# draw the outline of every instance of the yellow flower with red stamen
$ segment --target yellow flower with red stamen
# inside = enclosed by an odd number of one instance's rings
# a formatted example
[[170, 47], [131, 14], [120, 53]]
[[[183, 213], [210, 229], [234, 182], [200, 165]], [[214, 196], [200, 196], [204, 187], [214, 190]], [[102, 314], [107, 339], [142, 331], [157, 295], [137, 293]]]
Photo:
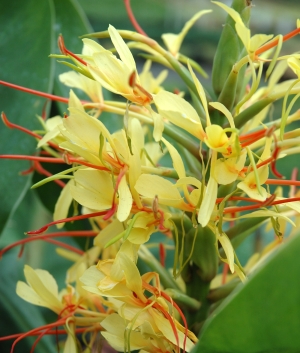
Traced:
[[83, 39], [84, 44], [92, 50], [92, 62], [88, 63], [88, 69], [95, 80], [99, 82], [103, 87], [114, 93], [119, 94], [126, 98], [128, 100], [141, 105], [148, 105], [152, 100], [152, 96], [140, 85], [140, 81], [138, 76], [135, 62], [131, 52], [118, 32], [114, 27], [110, 25], [108, 31], [111, 39], [120, 58], [119, 60], [111, 51], [107, 50], [95, 42], [89, 39]]

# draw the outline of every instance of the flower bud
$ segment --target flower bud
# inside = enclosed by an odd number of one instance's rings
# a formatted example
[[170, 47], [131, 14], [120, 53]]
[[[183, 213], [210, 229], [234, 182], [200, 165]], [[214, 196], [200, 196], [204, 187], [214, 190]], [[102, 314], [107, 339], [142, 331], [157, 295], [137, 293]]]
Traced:
[[[237, 34], [235, 28], [235, 23], [232, 18], [228, 15], [227, 19], [222, 32], [214, 59], [212, 75], [212, 82], [215, 93], [218, 95], [222, 92], [222, 96], [226, 96], [226, 93], [222, 91], [233, 67], [233, 66], [241, 57], [244, 47]], [[248, 0], [234, 0], [231, 7], [240, 14], [245, 24], [247, 25], [249, 21], [251, 7]], [[233, 78], [237, 80], [235, 85], [240, 87], [244, 77], [244, 71], [242, 68], [236, 78]], [[232, 82], [231, 83], [231, 87], [228, 83], [228, 93], [232, 94]], [[230, 78], [231, 82], [233, 77]], [[228, 100], [232, 100], [232, 96], [231, 98]]]

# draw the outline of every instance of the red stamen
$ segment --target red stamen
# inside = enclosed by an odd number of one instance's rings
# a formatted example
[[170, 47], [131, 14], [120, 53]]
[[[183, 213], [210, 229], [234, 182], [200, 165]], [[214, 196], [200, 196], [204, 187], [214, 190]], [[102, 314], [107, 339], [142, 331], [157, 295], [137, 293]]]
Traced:
[[[74, 331], [77, 333], [81, 333], [91, 331], [100, 331], [102, 330], [101, 327], [93, 326], [95, 327], [87, 328], [89, 327], [78, 328]], [[64, 329], [54, 329], [56, 330], [51, 329], [51, 330], [46, 332], [45, 335], [56, 335], [67, 334], [67, 331]], [[20, 333], [16, 334], [0, 337], [0, 341], [3, 341], [12, 339], [17, 338], [22, 335], [23, 335], [23, 333]], [[29, 334], [26, 336], [33, 336], [38, 334], [33, 333], [35, 334]]]
[[92, 164], [93, 163], [86, 162], [75, 158], [69, 157], [68, 158], [68, 162], [62, 158], [46, 157], [35, 156], [19, 155], [0, 155], [0, 159], [8, 159], [27, 160], [36, 161], [46, 163], [50, 163], [67, 164], [76, 163], [78, 164], [87, 166], [95, 169], [109, 171], [109, 169], [105, 167]]
[[125, 7], [130, 21], [137, 32], [147, 37], [147, 35], [140, 26], [135, 18], [135, 17], [132, 11], [130, 4], [130, 0], [124, 0]]
[[0, 158], [3, 159], [11, 159], [24, 160], [28, 160], [41, 162], [50, 163], [60, 163], [62, 164], [66, 162], [62, 159], [58, 158], [34, 156], [22, 155], [0, 155]]
[[18, 342], [24, 338], [28, 336], [30, 336], [38, 334], [38, 332], [45, 329], [46, 331], [48, 328], [52, 328], [57, 326], [61, 326], [65, 324], [66, 320], [69, 316], [72, 316], [72, 314], [71, 314], [59, 320], [54, 323], [45, 325], [34, 329], [22, 334], [17, 338], [15, 340], [12, 345], [10, 353], [13, 353], [15, 347]]
[[[291, 176], [291, 180], [294, 180], [294, 182], [297, 178], [298, 172], [298, 168], [293, 168], [292, 174]], [[296, 187], [295, 185], [291, 185], [290, 189], [289, 196], [292, 197], [296, 194]]]
[[41, 116], [44, 121], [47, 119], [46, 110], [46, 108], [48, 101], [46, 101], [43, 106], [42, 112]]
[[271, 179], [267, 179], [265, 183], [265, 184], [272, 185], [288, 185], [292, 186], [292, 185], [296, 186], [300, 186], [300, 181], [294, 180], [285, 180]]
[[276, 128], [277, 127], [273, 126], [268, 129], [265, 129], [261, 130], [251, 133], [243, 135], [239, 137], [240, 142], [243, 141], [245, 141], [241, 143], [241, 147], [243, 148], [259, 140], [263, 137], [266, 136], [268, 137], [272, 135], [276, 129]]
[[15, 247], [20, 245], [24, 246], [27, 243], [38, 240], [45, 240], [49, 238], [60, 237], [93, 237], [97, 235], [98, 233], [94, 231], [64, 231], [62, 232], [57, 232], [49, 233], [45, 235], [36, 235], [26, 238], [22, 239], [11, 244], [3, 248], [0, 252], [0, 259], [3, 255], [3, 254]]
[[283, 179], [283, 175], [277, 171], [276, 166], [276, 161], [277, 161], [280, 150], [280, 148], [278, 147], [276, 135], [274, 133], [273, 135], [274, 139], [274, 143], [275, 147], [274, 152], [272, 154], [273, 161], [271, 163], [271, 170], [275, 176], [281, 179], [282, 177]]
[[29, 231], [25, 234], [31, 235], [40, 234], [46, 231], [50, 226], [62, 223], [70, 222], [95, 217], [106, 215], [106, 213], [109, 211], [99, 211], [101, 212], [96, 212], [84, 215], [75, 216], [51, 222], [47, 224], [41, 228], [35, 231]]
[[18, 255], [18, 258], [21, 258], [23, 254], [25, 246], [23, 245], [22, 245]]
[[[49, 177], [53, 176], [54, 175], [42, 167], [40, 163], [37, 161], [34, 162], [35, 170], [40, 174]], [[64, 188], [66, 184], [63, 181], [56, 179], [55, 178], [54, 182], [63, 188]]]
[[239, 212], [256, 209], [258, 208], [276, 205], [281, 204], [289, 203], [291, 202], [300, 201], [300, 197], [290, 198], [281, 200], [273, 201], [276, 197], [276, 195], [272, 195], [263, 202], [258, 203], [254, 205], [249, 206], [233, 207], [229, 207], [224, 209], [223, 213], [225, 214], [235, 212]]
[[164, 297], [172, 306], [174, 306], [180, 315], [184, 324], [185, 329], [184, 336], [183, 349], [183, 353], [187, 352], [186, 351], [186, 341], [188, 333], [188, 327], [186, 319], [183, 313], [180, 308], [177, 304], [178, 303], [174, 302], [172, 298], [164, 292], [162, 290], [161, 294], [163, 298]]
[[229, 267], [228, 263], [224, 263], [223, 265], [222, 280], [222, 285], [226, 284], [226, 280], [228, 273]]
[[[26, 133], [27, 134], [40, 140], [41, 138], [42, 140], [42, 136], [39, 135], [30, 130], [25, 128], [21, 126], [10, 122], [4, 112], [2, 112], [1, 116], [4, 123], [8, 128], [15, 129], [19, 130]], [[48, 144], [52, 147], [56, 149], [60, 149], [58, 145], [50, 141], [48, 141]]]
[[166, 251], [163, 243], [159, 243], [159, 256], [160, 262], [163, 267], [165, 267]]
[[85, 66], [87, 66], [87, 63], [82, 59], [72, 52], [68, 50], [65, 46], [63, 36], [60, 34], [58, 38], [58, 46], [63, 55], [68, 55], [74, 58], [78, 61]]
[[[177, 329], [174, 323], [173, 319], [169, 313], [158, 303], [157, 302], [153, 304], [154, 309], [155, 308], [162, 313], [169, 322], [171, 326], [173, 332], [176, 340], [177, 350], [176, 348], [177, 353], [180, 353], [180, 343], [178, 334]], [[186, 341], [186, 336], [185, 339]], [[185, 345], [185, 340], [184, 343]]]
[[[243, 197], [233, 196], [231, 197], [230, 197], [228, 201], [243, 201], [252, 202], [256, 202], [258, 201], [247, 197]], [[217, 204], [221, 203], [224, 199], [225, 198], [217, 198], [216, 202]]]
[[31, 89], [17, 85], [0, 80], [0, 84], [14, 89], [35, 95], [43, 97], [49, 99], [53, 101], [58, 101], [64, 103], [68, 103], [68, 98], [66, 98], [54, 95], [39, 91]]
[[[255, 52], [255, 56], [257, 56], [270, 49], [277, 45], [279, 41], [279, 39], [276, 39], [272, 41], [268, 43], [267, 43], [261, 47], [257, 50]], [[284, 36], [283, 37], [283, 42], [288, 40], [300, 33], [300, 28], [298, 28], [290, 32]]]
[[130, 87], [134, 88], [136, 84], [136, 73], [137, 72], [133, 71], [129, 78], [129, 81], [128, 82]]
[[24, 176], [30, 174], [34, 172], [35, 170], [34, 166], [32, 166], [26, 170], [20, 172], [20, 174]]

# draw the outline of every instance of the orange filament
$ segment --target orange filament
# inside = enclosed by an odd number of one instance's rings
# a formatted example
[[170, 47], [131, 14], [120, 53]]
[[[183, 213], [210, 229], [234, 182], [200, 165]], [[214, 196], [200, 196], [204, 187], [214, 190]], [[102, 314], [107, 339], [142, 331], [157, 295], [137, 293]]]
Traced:
[[87, 63], [82, 59], [75, 54], [68, 50], [65, 46], [63, 36], [60, 34], [58, 38], [58, 44], [59, 48], [62, 53], [62, 54], [67, 55], [72, 57], [78, 61], [85, 66], [87, 66]]
[[140, 26], [135, 18], [135, 17], [132, 11], [130, 4], [130, 0], [124, 0], [125, 7], [130, 21], [138, 33], [147, 37], [147, 35], [144, 31]]
[[[277, 39], [275, 39], [267, 43], [255, 51], [255, 56], [257, 56], [270, 49], [274, 47], [278, 44], [279, 40]], [[284, 36], [283, 37], [283, 42], [288, 40], [300, 33], [300, 28], [298, 28], [290, 32]]]

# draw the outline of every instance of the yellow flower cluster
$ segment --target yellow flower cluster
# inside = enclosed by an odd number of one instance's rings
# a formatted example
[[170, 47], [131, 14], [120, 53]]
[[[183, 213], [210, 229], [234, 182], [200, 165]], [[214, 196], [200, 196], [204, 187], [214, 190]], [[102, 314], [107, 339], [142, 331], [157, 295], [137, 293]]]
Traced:
[[[101, 38], [109, 36], [115, 48], [109, 51], [90, 38], [83, 39], [83, 53], [73, 57], [78, 72], [66, 72], [59, 79], [69, 87], [82, 89], [90, 98], [92, 102], [81, 102], [71, 89], [67, 116], [49, 118], [45, 124], [45, 133], [38, 143], [38, 147], [64, 159], [71, 167], [65, 171], [45, 180], [68, 179], [56, 203], [53, 223], [63, 228], [72, 204], [77, 203], [95, 231], [94, 247], [80, 256], [75, 256], [73, 266], [68, 273], [68, 282], [76, 285], [60, 293], [52, 276], [46, 271], [25, 268], [26, 283], [18, 282], [17, 293], [31, 303], [49, 308], [59, 315], [61, 322], [69, 328], [64, 352], [74, 352], [79, 344], [75, 338], [79, 327], [86, 327], [87, 331], [102, 331], [102, 335], [117, 351], [165, 352], [190, 351], [198, 339], [188, 328], [181, 310], [168, 293], [168, 283], [184, 298], [189, 296], [179, 274], [194, 263], [201, 266], [199, 272], [204, 274], [206, 266], [197, 257], [198, 240], [202, 231], [212, 245], [206, 248], [214, 268], [219, 259], [228, 265], [231, 273], [245, 280], [246, 272], [239, 263], [227, 232], [237, 220], [256, 218], [273, 225], [279, 235], [278, 224], [284, 229], [286, 221], [294, 225], [293, 218], [300, 212], [300, 203], [297, 197], [285, 199], [280, 190], [270, 191], [269, 184], [284, 185], [275, 164], [278, 159], [296, 152], [300, 137], [300, 129], [285, 133], [285, 127], [300, 118], [300, 111], [291, 112], [294, 104], [300, 93], [300, 66], [299, 53], [281, 57], [272, 51], [272, 47], [279, 46], [282, 40], [265, 35], [252, 36], [240, 14], [233, 9], [219, 2], [212, 2], [224, 9], [234, 21], [236, 39], [241, 46], [240, 56], [233, 66], [219, 95], [209, 95], [196, 74], [198, 67], [191, 59], [181, 64], [180, 46], [185, 35], [198, 18], [211, 11], [200, 11], [187, 23], [180, 34], [163, 34], [166, 50], [153, 40], [137, 32], [119, 31], [110, 25], [108, 31], [89, 36]], [[153, 233], [173, 234], [175, 247], [174, 273], [178, 275], [177, 282], [162, 266], [156, 271], [140, 274], [136, 263]], [[193, 98], [193, 105], [180, 94], [171, 93], [162, 87], [167, 71], [155, 78], [150, 71], [152, 62], [148, 61], [139, 75], [130, 47], [145, 51], [162, 64], [177, 71], [187, 84]], [[123, 129], [111, 133], [101, 120], [101, 112], [111, 112], [123, 118]], [[266, 122], [272, 102], [283, 97], [282, 116], [277, 120]], [[289, 66], [298, 78], [278, 83]], [[124, 98], [110, 101], [104, 99], [103, 88]], [[261, 82], [264, 63], [269, 63], [265, 84]], [[237, 86], [242, 75], [243, 81], [239, 93]], [[288, 185], [299, 185], [294, 181], [284, 181]], [[164, 273], [171, 282], [161, 280]], [[213, 269], [210, 280], [218, 275]], [[287, 100], [290, 95], [296, 95], [292, 101]], [[92, 334], [91, 345], [97, 339]], [[277, 179], [270, 179], [271, 171]], [[131, 39], [127, 45], [123, 39]]]

